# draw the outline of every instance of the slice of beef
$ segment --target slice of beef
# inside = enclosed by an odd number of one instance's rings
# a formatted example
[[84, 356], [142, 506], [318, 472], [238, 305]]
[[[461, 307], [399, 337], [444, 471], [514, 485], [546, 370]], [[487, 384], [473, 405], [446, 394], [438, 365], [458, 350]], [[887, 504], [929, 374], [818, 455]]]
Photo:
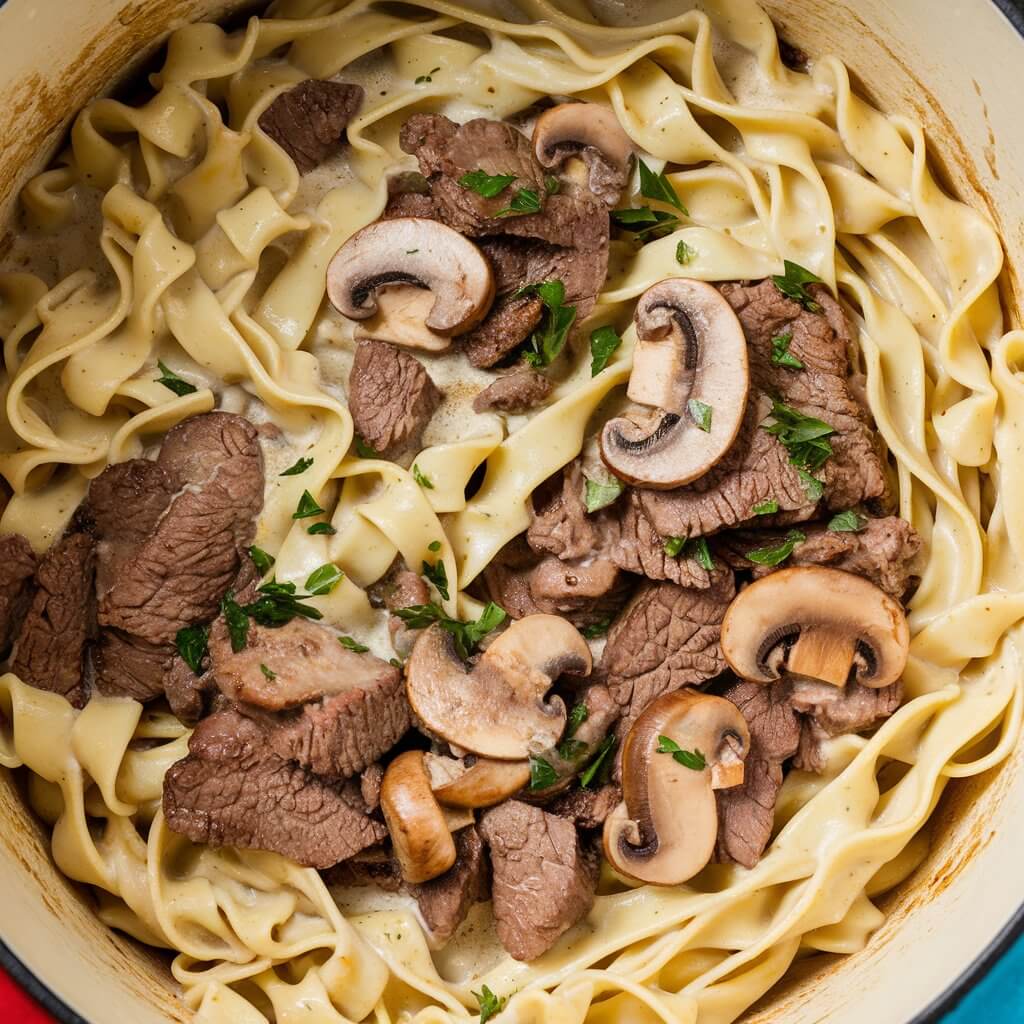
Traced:
[[419, 447], [424, 429], [440, 403], [442, 396], [418, 359], [394, 346], [381, 341], [366, 339], [358, 342], [349, 382], [349, 405], [356, 431], [367, 443], [384, 457], [393, 459], [408, 451]]
[[358, 85], [311, 79], [297, 85], [278, 96], [259, 118], [259, 125], [292, 159], [302, 174], [308, 173], [340, 149], [344, 142], [346, 128], [361, 106], [365, 91]]
[[610, 630], [598, 671], [623, 711], [618, 731], [621, 737], [651, 701], [662, 694], [687, 686], [697, 686], [719, 675], [726, 667], [720, 644], [721, 623], [736, 590], [730, 574], [712, 587], [704, 590], [687, 589], [668, 582], [648, 582], [642, 586]]
[[[115, 629], [103, 629], [100, 634], [93, 654], [97, 689], [106, 694], [128, 697], [143, 703], [165, 693], [165, 684], [177, 659], [175, 649], [169, 644], [152, 644], [139, 638], [130, 637]], [[175, 683], [181, 682], [176, 676]]]
[[791, 701], [795, 709], [804, 715], [805, 721], [798, 754], [794, 763], [795, 767], [817, 772], [824, 770], [826, 760], [825, 743], [831, 737], [851, 733], [865, 732], [876, 727], [898, 710], [902, 700], [903, 690], [900, 681], [886, 688], [874, 689], [852, 683], [843, 688], [807, 680], [802, 680], [793, 686]]
[[524, 343], [540, 322], [544, 308], [539, 297], [526, 295], [517, 297], [507, 296], [498, 299], [483, 322], [463, 338], [469, 363], [478, 368], [491, 368]]
[[[752, 519], [756, 504], [775, 499], [783, 516], [778, 522], [799, 522], [813, 517], [818, 503], [809, 498], [783, 446], [760, 427], [770, 412], [771, 395], [805, 415], [825, 421], [837, 431], [829, 440], [834, 453], [815, 474], [824, 483], [824, 502], [832, 510], [846, 510], [883, 495], [886, 490], [885, 472], [867, 414], [858, 402], [849, 380], [849, 328], [841, 307], [822, 285], [810, 288], [823, 312], [813, 314], [781, 294], [769, 279], [752, 285], [726, 284], [721, 290], [737, 313], [746, 334], [750, 360], [751, 395], [740, 435], [727, 456], [706, 475], [683, 488], [666, 492], [641, 491], [642, 506], [661, 535], [690, 536], [707, 535]], [[801, 371], [772, 364], [772, 339], [790, 333], [789, 353], [805, 364]]]
[[278, 629], [250, 624], [246, 648], [234, 653], [224, 625], [219, 619], [211, 631], [210, 646], [213, 673], [221, 691], [266, 725], [267, 743], [282, 758], [296, 762], [323, 777], [346, 778], [359, 773], [389, 750], [410, 727], [410, 714], [400, 671], [369, 653], [356, 653], [342, 646], [332, 632], [298, 617]]
[[547, 952], [560, 937], [588, 913], [593, 903], [598, 873], [598, 858], [592, 851], [585, 849], [572, 822], [533, 805], [511, 800], [485, 813], [480, 824], [480, 832], [489, 847], [493, 874], [493, 907], [498, 938], [512, 957], [521, 961], [532, 961]]
[[602, 828], [606, 818], [622, 800], [622, 789], [616, 784], [610, 783], [595, 789], [572, 788], [559, 797], [547, 808], [550, 812], [573, 822], [577, 827], [588, 830]]
[[[383, 578], [369, 587], [370, 602], [376, 607], [385, 607], [392, 612], [411, 606], [427, 604], [430, 599], [430, 590], [425, 580], [407, 568], [399, 555]], [[420, 631], [409, 627], [399, 616], [392, 614], [389, 618], [388, 627], [393, 649], [402, 659], [408, 656]]]
[[893, 516], [876, 519], [868, 519], [860, 532], [838, 532], [830, 530], [824, 525], [813, 525], [802, 529], [807, 540], [797, 545], [789, 559], [780, 567], [767, 567], [750, 562], [744, 555], [751, 550], [780, 543], [785, 536], [785, 531], [738, 531], [723, 538], [722, 550], [734, 568], [750, 570], [756, 578], [785, 567], [819, 565], [840, 569], [864, 577], [894, 597], [902, 599], [912, 584], [921, 543], [919, 535], [905, 520]]
[[186, 724], [195, 724], [202, 716], [209, 697], [218, 691], [212, 672], [206, 671], [197, 676], [191, 668], [180, 656], [176, 657], [172, 656], [169, 666], [166, 666], [162, 679], [162, 684], [169, 706], [176, 717]]
[[534, 495], [535, 511], [527, 535], [528, 544], [536, 551], [553, 554], [564, 560], [582, 559], [593, 555], [598, 545], [598, 535], [596, 523], [587, 513], [585, 502], [585, 482], [581, 461], [577, 459], [567, 465], [562, 471], [540, 488]]
[[28, 540], [19, 534], [11, 534], [0, 537], [0, 658], [9, 649], [20, 628], [33, 596], [32, 582], [37, 566], [37, 558]]
[[387, 832], [384, 826], [351, 806], [337, 788], [278, 757], [269, 748], [264, 730], [254, 721], [235, 710], [219, 711], [200, 722], [189, 741], [189, 755], [169, 768], [164, 780], [163, 809], [168, 827], [197, 843], [272, 851], [310, 867], [326, 869], [383, 840]]
[[386, 892], [395, 893], [407, 891], [407, 886], [401, 876], [400, 865], [388, 847], [373, 847], [360, 852], [333, 867], [325, 873], [325, 880], [329, 886], [354, 887], [374, 886]]
[[449, 941], [474, 904], [490, 897], [490, 872], [481, 837], [476, 828], [471, 826], [460, 830], [454, 835], [457, 857], [453, 867], [437, 878], [422, 884], [410, 886], [409, 891], [416, 897], [420, 916], [431, 948], [440, 949]]
[[718, 821], [717, 860], [725, 862], [736, 862], [747, 868], [755, 867], [766, 847], [772, 832], [777, 794], [783, 780], [783, 762], [795, 754], [801, 740], [801, 720], [792, 705], [790, 684], [783, 682], [768, 686], [741, 681], [728, 686], [721, 695], [739, 708], [749, 726], [751, 741], [744, 768], [743, 785], [717, 791]]
[[67, 535], [47, 551], [40, 561], [34, 578], [35, 592], [19, 632], [11, 660], [11, 669], [24, 683], [65, 696], [75, 707], [84, 707], [89, 695], [88, 662], [88, 643], [95, 634], [95, 543], [91, 535], [79, 532]]
[[376, 810], [380, 805], [380, 796], [384, 772], [384, 768], [379, 762], [375, 762], [362, 771], [359, 782], [361, 799], [368, 813]]
[[481, 413], [491, 410], [508, 413], [521, 413], [541, 405], [548, 397], [552, 389], [552, 382], [549, 378], [529, 367], [521, 367], [510, 373], [502, 375], [476, 396], [473, 403], [474, 412]]

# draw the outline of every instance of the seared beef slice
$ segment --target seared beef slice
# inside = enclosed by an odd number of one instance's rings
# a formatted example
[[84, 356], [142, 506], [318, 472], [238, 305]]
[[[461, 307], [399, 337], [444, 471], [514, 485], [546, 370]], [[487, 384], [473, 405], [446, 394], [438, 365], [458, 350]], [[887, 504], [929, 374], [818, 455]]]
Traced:
[[416, 897], [421, 917], [431, 946], [436, 949], [445, 945], [465, 918], [473, 904], [488, 899], [490, 874], [482, 840], [476, 828], [471, 826], [459, 830], [455, 835], [457, 858], [453, 867], [437, 878], [422, 884], [409, 887], [411, 893]]
[[[825, 421], [837, 431], [829, 440], [834, 453], [815, 474], [824, 482], [824, 502], [830, 509], [844, 510], [885, 494], [886, 485], [882, 463], [865, 411], [859, 405], [848, 383], [848, 328], [842, 309], [823, 286], [812, 287], [814, 298], [824, 310], [814, 314], [782, 295], [769, 279], [753, 285], [726, 284], [721, 290], [737, 312], [748, 341], [752, 392], [740, 434], [727, 456], [707, 474], [683, 488], [667, 492], [641, 491], [641, 505], [661, 536], [703, 536], [754, 518], [754, 505], [774, 498], [788, 523], [810, 519], [816, 511], [817, 502], [809, 498], [783, 446], [760, 427], [770, 412], [770, 396], [775, 396], [804, 415]], [[772, 338], [791, 333], [789, 353], [805, 364], [802, 370], [772, 365]]]
[[356, 432], [375, 450], [387, 458], [394, 458], [408, 451], [419, 447], [424, 429], [440, 403], [441, 393], [433, 383], [422, 364], [415, 357], [387, 343], [375, 340], [362, 340], [358, 343], [349, 382], [349, 405]]
[[543, 403], [551, 391], [552, 383], [549, 378], [532, 369], [524, 367], [499, 377], [491, 384], [477, 395], [473, 404], [474, 411], [480, 413], [492, 410], [509, 413], [523, 412]]
[[72, 533], [54, 545], [42, 558], [35, 576], [36, 590], [15, 645], [11, 669], [24, 683], [60, 694], [77, 707], [83, 707], [88, 698], [88, 682], [85, 677], [88, 642], [95, 630], [95, 601], [94, 594], [95, 548], [92, 537], [84, 533]]
[[32, 579], [36, 569], [37, 559], [27, 539], [17, 533], [0, 537], [0, 657], [7, 651], [18, 632], [32, 598]]
[[516, 801], [508, 801], [484, 814], [479, 830], [490, 849], [493, 874], [493, 908], [499, 940], [512, 957], [521, 961], [534, 960], [550, 949], [563, 934], [589, 912], [593, 902], [598, 872], [598, 857], [584, 849], [572, 822], [535, 806]]
[[236, 711], [227, 709], [208, 717], [197, 726], [189, 742], [189, 755], [169, 768], [164, 780], [163, 807], [168, 827], [195, 842], [272, 851], [286, 856], [305, 866], [325, 869], [384, 839], [387, 829], [345, 800], [337, 788], [276, 756], [268, 747], [266, 734], [259, 724]]
[[289, 154], [302, 174], [313, 170], [342, 146], [347, 126], [362, 104], [364, 92], [359, 85], [317, 80], [307, 80], [279, 95], [259, 118], [259, 127]]

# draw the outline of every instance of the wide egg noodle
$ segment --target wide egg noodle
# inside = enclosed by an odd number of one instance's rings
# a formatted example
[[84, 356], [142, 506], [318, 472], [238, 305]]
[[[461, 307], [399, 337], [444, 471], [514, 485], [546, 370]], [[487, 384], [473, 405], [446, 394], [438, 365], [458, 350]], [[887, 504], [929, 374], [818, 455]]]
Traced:
[[[675, 232], [636, 251], [618, 241], [593, 322], [627, 324], [633, 300], [655, 281], [682, 273], [707, 281], [766, 277], [792, 258], [835, 285], [857, 331], [857, 365], [877, 427], [893, 458], [900, 513], [923, 535], [928, 561], [910, 613], [913, 637], [904, 706], [873, 735], [836, 738], [822, 775], [790, 771], [778, 799], [775, 840], [754, 870], [712, 864], [693, 886], [627, 888], [606, 870], [592, 914], [539, 961], [519, 964], [500, 950], [485, 906], [472, 911], [473, 929], [433, 954], [408, 903], [341, 911], [319, 875], [272, 854], [195, 846], [166, 828], [160, 810], [163, 772], [186, 752], [189, 733], [173, 716], [98, 696], [82, 711], [9, 675], [0, 677], [0, 764], [28, 771], [28, 800], [53, 831], [53, 857], [65, 875], [94, 887], [102, 920], [144, 942], [177, 951], [172, 972], [204, 1024], [413, 1020], [425, 1024], [470, 1018], [482, 985], [510, 999], [503, 1021], [728, 1024], [778, 982], [799, 954], [857, 952], [883, 921], [874, 899], [906, 879], [928, 853], [926, 823], [947, 782], [996, 766], [1018, 741], [1023, 703], [1021, 660], [1024, 440], [1023, 331], [1005, 332], [995, 283], [1003, 262], [998, 238], [986, 217], [944, 194], [930, 173], [924, 136], [915, 121], [878, 112], [853, 92], [843, 64], [825, 56], [804, 76], [783, 66], [771, 20], [750, 0], [718, 0], [650, 26], [600, 26], [582, 0], [527, 0], [515, 22], [501, 19], [506, 4], [471, 9], [431, 0], [406, 8], [285, 0], [235, 33], [204, 23], [175, 31], [149, 101], [137, 108], [104, 98], [77, 117], [67, 152], [24, 190], [26, 218], [38, 238], [85, 238], [92, 259], [71, 260], [57, 280], [41, 266], [0, 275], [0, 330], [4, 359], [0, 471], [13, 491], [0, 530], [23, 532], [40, 552], [57, 538], [102, 467], [147, 452], [173, 425], [218, 403], [270, 423], [284, 440], [267, 443], [268, 490], [256, 542], [277, 558], [277, 578], [298, 583], [328, 560], [346, 571], [341, 586], [315, 601], [329, 623], [369, 635], [380, 621], [365, 593], [399, 554], [411, 566], [441, 558], [450, 583], [449, 612], [479, 613], [464, 589], [527, 523], [533, 488], [579, 454], [597, 408], [627, 380], [633, 334], [594, 380], [584, 344], [569, 353], [549, 406], [530, 418], [479, 417], [478, 426], [433, 442], [416, 460], [434, 488], [421, 488], [403, 466], [357, 455], [342, 386], [306, 342], [313, 334], [350, 349], [353, 340], [323, 304], [325, 263], [344, 240], [381, 213], [387, 171], [415, 166], [397, 145], [400, 126], [413, 110], [442, 110], [457, 119], [510, 116], [550, 93], [609, 104], [651, 166], [682, 165], [670, 178], [690, 212]], [[363, 84], [367, 102], [349, 127], [347, 153], [305, 178], [257, 122], [279, 92], [308, 77], [337, 76]], [[291, 514], [305, 489], [319, 499], [337, 533], [313, 536]], [[179, 398], [156, 382], [158, 358], [197, 383], [197, 392]], [[314, 460], [304, 475], [279, 475], [299, 454]], [[83, 201], [98, 194], [95, 231], [82, 221]], [[683, 271], [675, 258], [679, 241], [696, 251]]]

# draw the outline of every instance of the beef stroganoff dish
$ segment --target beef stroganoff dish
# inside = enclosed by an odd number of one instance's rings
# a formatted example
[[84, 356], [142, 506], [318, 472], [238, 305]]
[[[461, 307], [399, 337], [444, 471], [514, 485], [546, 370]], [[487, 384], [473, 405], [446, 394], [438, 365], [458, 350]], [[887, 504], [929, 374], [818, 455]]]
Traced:
[[614, 3], [281, 0], [236, 29], [196, 23], [177, 30], [144, 88], [85, 107], [58, 158], [27, 185], [0, 264], [0, 333], [4, 348], [0, 545], [0, 763], [18, 771], [62, 873], [83, 886], [105, 924], [168, 953], [184, 999], [202, 1022], [508, 1021], [728, 1024], [803, 960], [863, 949], [884, 919], [878, 903], [925, 861], [931, 815], [948, 782], [995, 767], [1015, 744], [1020, 718], [1021, 439], [1020, 333], [1007, 333], [997, 288], [1003, 254], [991, 223], [935, 181], [920, 124], [859, 97], [840, 59], [795, 51], [752, 0], [643, 6], [643, 23]]

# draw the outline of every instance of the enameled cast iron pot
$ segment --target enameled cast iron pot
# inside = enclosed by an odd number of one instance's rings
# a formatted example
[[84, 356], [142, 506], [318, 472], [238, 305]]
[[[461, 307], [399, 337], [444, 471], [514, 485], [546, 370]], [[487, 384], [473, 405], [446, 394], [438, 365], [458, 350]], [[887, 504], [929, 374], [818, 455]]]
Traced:
[[[1007, 247], [1008, 263], [1002, 284], [1004, 301], [1018, 328], [1024, 284], [1024, 124], [1020, 109], [1020, 77], [1024, 62], [1024, 0], [762, 0], [787, 39], [812, 54], [837, 53], [850, 67], [860, 90], [884, 110], [912, 113], [924, 122], [946, 182], [960, 197], [993, 216]], [[981, 977], [1024, 928], [1024, 749], [994, 773], [950, 785], [937, 810], [932, 851], [920, 870], [883, 904], [889, 918], [864, 951], [788, 980], [744, 1019], [745, 1024], [864, 1024], [921, 1024], [937, 1020]], [[82, 894], [55, 870], [48, 853], [48, 835], [29, 814], [11, 777], [0, 774], [0, 962], [63, 1022], [157, 1024], [192, 1019], [176, 994], [164, 960], [101, 925]], [[190, 20], [219, 18], [249, 4], [228, 0], [0, 0], [0, 245], [20, 187], [53, 155], [75, 111], [147, 59], [172, 29]], [[679, 0], [680, 11], [695, 0]]]

